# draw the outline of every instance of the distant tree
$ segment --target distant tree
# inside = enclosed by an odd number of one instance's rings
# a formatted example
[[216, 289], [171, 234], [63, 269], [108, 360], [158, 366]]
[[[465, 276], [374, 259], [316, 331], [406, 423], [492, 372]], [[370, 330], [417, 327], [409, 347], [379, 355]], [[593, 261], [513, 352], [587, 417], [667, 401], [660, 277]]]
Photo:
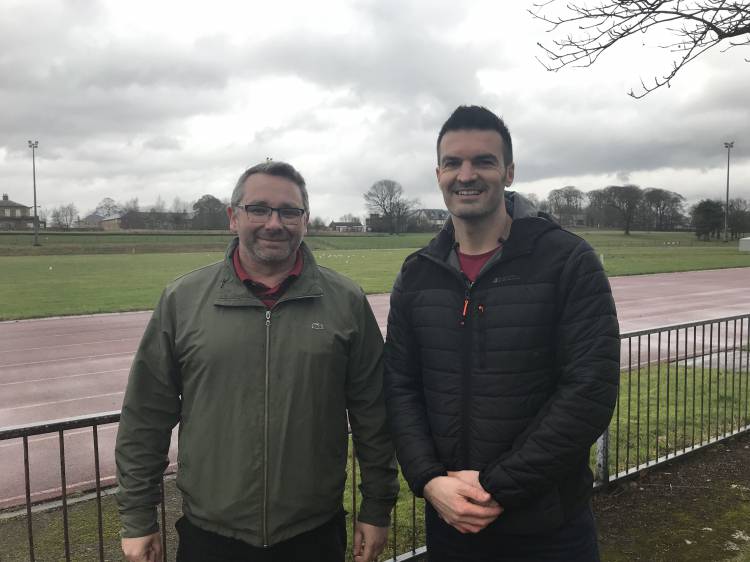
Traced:
[[137, 197], [135, 197], [120, 204], [120, 212], [123, 213], [129, 211], [140, 211], [139, 201]]
[[[644, 35], [653, 30], [659, 39], [657, 45], [676, 54], [669, 71], [647, 83], [642, 80], [638, 93], [631, 89], [629, 96], [641, 98], [659, 87], [667, 85], [684, 66], [708, 50], [722, 44], [725, 51], [733, 47], [750, 45], [750, 10], [746, 1], [704, 0], [600, 0], [596, 2], [549, 0], [534, 4], [530, 12], [535, 17], [553, 25], [551, 31], [570, 27], [574, 30], [563, 38], [554, 40], [551, 49], [539, 43], [549, 59], [547, 63], [540, 61], [549, 71], [557, 71], [566, 66], [587, 67], [595, 63], [603, 53], [627, 38], [638, 37], [642, 45]], [[563, 3], [565, 14], [547, 15]]]
[[327, 229], [326, 225], [322, 218], [319, 217], [315, 217], [310, 220], [309, 227], [310, 230], [318, 231], [322, 231]]
[[723, 230], [724, 212], [724, 205], [719, 201], [715, 200], [705, 199], [692, 207], [691, 214], [693, 224], [696, 236], [701, 239], [708, 240], [712, 237], [719, 238]]
[[750, 231], [750, 205], [746, 199], [737, 198], [730, 200], [729, 204], [728, 223], [728, 232], [732, 239], [738, 239]]
[[226, 205], [211, 194], [204, 195], [193, 204], [194, 215], [193, 222], [193, 228], [200, 230], [209, 230], [228, 229], [229, 225], [226, 210]]
[[347, 222], [352, 223], [361, 224], [361, 219], [353, 214], [349, 213], [344, 215], [339, 218], [339, 222]]
[[410, 213], [418, 204], [418, 200], [409, 200], [405, 198], [402, 186], [397, 182], [387, 179], [383, 179], [374, 183], [364, 195], [366, 205], [371, 212], [381, 215], [391, 234], [401, 232], [405, 228], [407, 219]]
[[173, 200], [170, 210], [175, 213], [188, 213], [192, 206], [189, 202], [183, 200], [177, 195]]
[[165, 212], [166, 210], [166, 205], [164, 201], [159, 194], [158, 196], [157, 194], [157, 198], [155, 202], [152, 206], [150, 210], [156, 212]]
[[94, 212], [98, 215], [104, 218], [108, 218], [116, 216], [121, 214], [122, 210], [121, 206], [113, 199], [109, 197], [106, 197], [100, 201], [96, 208]]
[[614, 185], [604, 188], [604, 199], [607, 205], [617, 210], [621, 217], [625, 235], [629, 235], [637, 211], [643, 199], [643, 192], [640, 187], [633, 185], [629, 185], [619, 186]]
[[565, 186], [565, 187], [551, 190], [547, 199], [551, 213], [560, 219], [561, 224], [574, 224], [574, 216], [578, 214], [582, 213], [585, 195], [582, 191], [573, 186]]
[[669, 230], [673, 229], [675, 225], [681, 222], [684, 200], [683, 196], [675, 192], [658, 188], [646, 188], [643, 192], [643, 205], [646, 217], [644, 217], [648, 225], [658, 231]]
[[59, 206], [53, 209], [51, 214], [52, 222], [54, 226], [65, 230], [70, 229], [75, 221], [78, 214], [78, 211], [76, 207], [72, 202], [68, 204]]
[[517, 193], [531, 202], [535, 207], [539, 208], [540, 204], [540, 200], [538, 195], [534, 193], [515, 192]]

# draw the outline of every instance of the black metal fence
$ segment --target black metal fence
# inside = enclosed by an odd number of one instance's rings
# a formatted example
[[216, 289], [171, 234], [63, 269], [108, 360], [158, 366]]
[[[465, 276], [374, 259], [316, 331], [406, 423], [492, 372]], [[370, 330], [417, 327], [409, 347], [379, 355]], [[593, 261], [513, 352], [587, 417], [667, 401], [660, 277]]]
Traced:
[[[596, 485], [600, 486], [750, 429], [750, 314], [623, 334], [621, 382], [618, 402], [610, 427], [592, 450], [592, 464], [596, 465]], [[33, 507], [40, 501], [48, 502], [49, 498], [33, 494], [30, 472], [29, 438], [40, 435], [56, 435], [59, 461], [59, 486], [56, 495], [62, 519], [64, 558], [71, 561], [68, 499], [71, 490], [88, 489], [96, 503], [95, 520], [89, 523], [97, 532], [97, 550], [90, 556], [101, 561], [105, 559], [102, 500], [103, 490], [113, 487], [111, 470], [102, 477], [99, 435], [100, 427], [119, 422], [119, 411], [103, 414], [0, 430], [0, 442], [19, 440], [22, 448], [25, 498], [19, 517], [25, 517], [29, 561], [37, 560], [34, 538]], [[423, 535], [424, 503], [406, 492], [394, 510], [387, 559], [400, 562], [424, 558]], [[65, 432], [90, 428], [94, 476], [92, 484], [69, 482], [66, 473]], [[351, 499], [347, 501], [354, 522], [358, 501], [356, 460], [353, 451], [350, 462]], [[165, 497], [162, 492], [161, 514], [164, 560], [169, 560]]]

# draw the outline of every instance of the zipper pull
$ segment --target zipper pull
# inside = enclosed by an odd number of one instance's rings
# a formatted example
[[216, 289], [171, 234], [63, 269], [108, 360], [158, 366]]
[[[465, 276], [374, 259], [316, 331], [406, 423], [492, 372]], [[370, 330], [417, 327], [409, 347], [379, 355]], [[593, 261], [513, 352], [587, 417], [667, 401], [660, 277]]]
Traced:
[[271, 311], [269, 310], [267, 310], [265, 316], [266, 316], [266, 320], [265, 324], [266, 326], [270, 326]]
[[468, 311], [469, 307], [470, 299], [470, 292], [471, 286], [465, 290], [465, 295], [461, 317], [460, 326], [464, 326]]

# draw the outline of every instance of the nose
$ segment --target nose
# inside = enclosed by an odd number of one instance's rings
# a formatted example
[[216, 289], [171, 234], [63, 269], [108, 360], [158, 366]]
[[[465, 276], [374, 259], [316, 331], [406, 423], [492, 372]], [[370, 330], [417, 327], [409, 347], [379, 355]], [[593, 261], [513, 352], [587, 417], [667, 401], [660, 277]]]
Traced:
[[280, 217], [279, 211], [275, 209], [271, 213], [271, 215], [267, 219], [265, 225], [265, 229], [281, 229], [283, 226]]
[[462, 162], [460, 167], [458, 171], [457, 181], [464, 183], [468, 183], [473, 181], [476, 177], [476, 171], [473, 165], [470, 160], [466, 160]]

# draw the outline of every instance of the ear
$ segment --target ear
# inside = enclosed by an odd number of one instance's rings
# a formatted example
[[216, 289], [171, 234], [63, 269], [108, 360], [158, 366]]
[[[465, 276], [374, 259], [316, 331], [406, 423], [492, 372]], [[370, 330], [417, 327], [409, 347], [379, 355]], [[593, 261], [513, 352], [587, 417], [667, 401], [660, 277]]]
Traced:
[[513, 182], [514, 178], [515, 167], [514, 163], [511, 163], [506, 169], [506, 187], [510, 187]]
[[237, 232], [237, 218], [236, 209], [229, 205], [226, 210], [229, 220], [229, 227], [231, 232]]

